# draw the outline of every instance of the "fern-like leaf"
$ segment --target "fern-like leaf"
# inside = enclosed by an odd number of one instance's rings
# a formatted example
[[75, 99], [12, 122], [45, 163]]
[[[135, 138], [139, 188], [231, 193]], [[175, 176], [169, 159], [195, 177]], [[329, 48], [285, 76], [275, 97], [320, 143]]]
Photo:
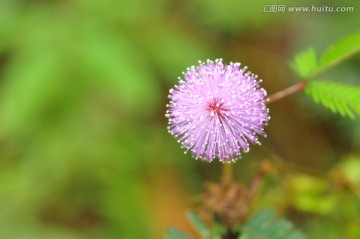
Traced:
[[360, 52], [360, 32], [358, 32], [346, 37], [335, 43], [329, 46], [321, 56], [318, 61], [316, 52], [313, 48], [309, 48], [297, 54], [294, 59], [290, 64], [290, 65], [297, 74], [304, 79], [309, 79], [330, 68], [352, 56]]
[[294, 60], [290, 65], [295, 72], [300, 76], [305, 79], [307, 79], [311, 77], [314, 73], [318, 67], [318, 65], [316, 53], [314, 49], [313, 48], [309, 48], [303, 51], [302, 51], [296, 55]]
[[308, 83], [305, 89], [305, 93], [311, 96], [314, 101], [321, 104], [327, 108], [329, 108], [332, 112], [341, 114], [343, 116], [347, 116], [354, 119], [356, 114], [360, 116], [360, 86], [355, 86], [347, 85], [339, 83], [326, 81], [316, 81]]
[[329, 68], [333, 66], [354, 55], [355, 54], [360, 52], [360, 32], [351, 35], [344, 38], [338, 42], [330, 46], [323, 54], [320, 60], [320, 65], [318, 70], [319, 72]]
[[300, 232], [294, 228], [292, 224], [288, 221], [283, 219], [277, 219], [276, 214], [272, 211], [268, 210], [264, 210], [254, 215], [250, 220], [246, 222], [243, 228], [243, 233], [240, 237], [240, 239], [305, 239], [305, 236]]

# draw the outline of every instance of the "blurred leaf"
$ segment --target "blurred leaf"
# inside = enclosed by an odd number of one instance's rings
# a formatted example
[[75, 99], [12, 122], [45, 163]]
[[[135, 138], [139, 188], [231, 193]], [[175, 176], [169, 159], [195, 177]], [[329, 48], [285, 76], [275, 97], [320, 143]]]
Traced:
[[315, 218], [310, 222], [308, 223], [307, 234], [309, 239], [317, 239], [321, 238], [332, 239], [337, 239], [342, 238], [341, 234], [341, 230], [337, 224], [332, 220], [328, 217], [324, 218], [317, 219], [319, 218]]
[[325, 81], [317, 81], [313, 82], [309, 82], [305, 88], [305, 93], [311, 96], [314, 101], [321, 104], [335, 113], [339, 113], [343, 116], [347, 116], [354, 119], [356, 114], [360, 116], [360, 87]]
[[225, 236], [227, 232], [226, 226], [225, 228], [225, 225], [219, 223], [215, 223], [213, 227], [211, 229], [211, 233], [209, 237], [204, 237], [205, 239], [209, 238], [214, 239], [220, 239], [224, 238], [224, 234]]
[[[50, 13], [45, 14], [35, 11], [24, 17], [22, 26], [18, 29], [16, 37], [13, 42], [12, 54], [4, 71], [3, 82], [0, 95], [0, 120], [1, 124], [7, 133], [32, 132], [38, 130], [39, 124], [42, 127], [46, 125], [44, 120], [52, 117], [43, 117], [51, 115], [51, 111], [59, 114], [61, 111], [57, 107], [68, 100], [68, 94], [75, 88], [75, 84], [70, 87], [65, 79], [69, 79], [65, 63], [67, 54], [66, 49], [68, 47], [61, 42], [68, 36], [68, 32], [63, 25], [49, 21], [45, 21]], [[81, 91], [75, 92], [80, 96]], [[34, 24], [38, 27], [33, 28]]]
[[168, 228], [166, 234], [165, 239], [193, 239], [187, 235], [179, 230], [174, 228]]
[[59, 78], [60, 74], [55, 76], [55, 72], [58, 72], [59, 61], [51, 56], [44, 58], [34, 58], [28, 61], [22, 59], [10, 66], [6, 87], [3, 87], [0, 102], [0, 108], [1, 112], [0, 119], [4, 127], [8, 132], [28, 130], [34, 130], [34, 123], [40, 122], [36, 120], [38, 119], [49, 105], [51, 105], [61, 92], [62, 82]]
[[16, 30], [16, 27], [18, 23], [20, 18], [19, 15], [19, 9], [18, 5], [15, 0], [11, 1], [12, 0], [2, 0], [0, 4], [0, 53], [7, 50], [13, 39], [13, 35]]
[[302, 51], [296, 55], [294, 61], [290, 64], [294, 71], [300, 76], [304, 79], [309, 79], [314, 73], [316, 69], [318, 64], [317, 61], [317, 56], [315, 51], [313, 48], [309, 48], [303, 51]]
[[342, 173], [343, 171], [344, 176], [348, 178], [351, 181], [360, 184], [360, 159], [358, 156], [354, 155], [352, 155], [343, 160], [338, 167], [339, 168]]
[[268, 210], [264, 210], [257, 213], [250, 218], [245, 224], [243, 228], [243, 233], [240, 237], [240, 239], [302, 239], [306, 238], [301, 232], [296, 230], [288, 220], [282, 219], [277, 219], [275, 212]]
[[[119, 26], [114, 31], [111, 24], [103, 25], [98, 12], [94, 11], [94, 15], [84, 17], [73, 9], [70, 2], [64, 7], [54, 3], [27, 2], [26, 7], [22, 6], [25, 13], [13, 24], [13, 18], [2, 15], [0, 19], [10, 20], [0, 24], [0, 52], [3, 38], [5, 43], [11, 42], [11, 48], [6, 45], [9, 58], [1, 67], [0, 119], [1, 141], [14, 141], [20, 145], [16, 157], [9, 159], [14, 170], [2, 164], [0, 177], [7, 184], [0, 184], [0, 238], [147, 238], [149, 234], [145, 219], [143, 187], [136, 172], [139, 168], [139, 162], [143, 155], [142, 147], [146, 128], [142, 125], [137, 125], [134, 120], [128, 125], [125, 118], [136, 119], [153, 112], [160, 95], [157, 80], [141, 50], [127, 36]], [[9, 30], [2, 25], [13, 31], [13, 35], [8, 35]], [[109, 10], [116, 12], [108, 3]], [[21, 25], [14, 29], [15, 23]]]
[[296, 208], [302, 211], [312, 213], [324, 214], [328, 214], [334, 211], [338, 202], [336, 196], [329, 194], [330, 185], [328, 181], [317, 178], [309, 175], [303, 174], [296, 174], [291, 177], [291, 187], [293, 190], [293, 197], [292, 202]]
[[208, 228], [196, 214], [195, 212], [191, 211], [188, 212], [188, 217], [190, 221], [196, 230], [199, 232], [203, 239], [221, 239], [226, 232], [227, 231], [224, 225], [220, 224], [221, 223], [216, 223], [210, 228]]
[[[38, 127], [48, 123], [49, 119], [60, 119], [63, 112], [67, 112], [92, 97], [107, 97], [113, 99], [114, 106], [127, 113], [128, 117], [147, 115], [153, 111], [159, 98], [159, 84], [144, 58], [143, 53], [120, 32], [116, 32], [106, 28], [101, 28], [95, 20], [72, 19], [73, 28], [68, 28], [69, 20], [62, 20], [58, 15], [59, 21], [54, 22], [44, 20], [50, 15], [36, 12], [26, 17], [28, 21], [22, 30], [21, 39], [17, 39], [16, 43], [15, 54], [8, 63], [4, 76], [4, 81], [0, 96], [0, 121], [7, 133], [17, 133], [25, 131], [36, 131]], [[53, 117], [43, 117], [49, 114]], [[36, 25], [34, 29], [29, 26]]]
[[339, 63], [356, 54], [360, 52], [360, 32], [358, 32], [350, 35], [344, 38], [330, 46], [323, 54], [320, 60], [320, 65], [318, 71], [318, 72], [323, 71]]
[[294, 58], [293, 62], [289, 64], [298, 75], [307, 80], [324, 71], [330, 68], [354, 55], [360, 52], [360, 32], [358, 32], [344, 38], [338, 42], [330, 46], [322, 55], [319, 61], [317, 60], [317, 56], [316, 52], [313, 48], [309, 48], [298, 53]]
[[158, 81], [154, 78], [154, 74], [148, 67], [140, 50], [120, 34], [113, 35], [113, 32], [102, 29], [91, 29], [95, 26], [89, 25], [90, 30], [86, 34], [85, 39], [79, 43], [80, 51], [78, 56], [80, 61], [79, 66], [84, 82], [91, 82], [91, 89], [100, 93], [109, 94], [119, 100], [120, 106], [129, 112], [135, 112], [139, 115], [147, 114], [153, 110], [159, 98], [159, 90]]
[[210, 234], [210, 230], [207, 227], [197, 215], [194, 211], [189, 211], [187, 215], [189, 220], [197, 231], [201, 234], [203, 238], [208, 238]]

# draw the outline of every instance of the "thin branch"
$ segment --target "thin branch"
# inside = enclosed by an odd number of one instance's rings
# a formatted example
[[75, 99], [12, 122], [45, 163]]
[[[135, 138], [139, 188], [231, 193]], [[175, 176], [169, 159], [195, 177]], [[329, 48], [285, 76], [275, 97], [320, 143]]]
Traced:
[[256, 173], [256, 174], [253, 178], [251, 183], [249, 187], [249, 196], [250, 200], [254, 199], [254, 198], [260, 187], [263, 181], [265, 174], [265, 172], [261, 171], [260, 171]]
[[267, 99], [268, 99], [267, 104], [269, 104], [281, 99], [295, 93], [304, 89], [306, 85], [306, 81], [304, 80], [302, 80], [297, 83], [283, 90], [282, 90], [270, 95]]

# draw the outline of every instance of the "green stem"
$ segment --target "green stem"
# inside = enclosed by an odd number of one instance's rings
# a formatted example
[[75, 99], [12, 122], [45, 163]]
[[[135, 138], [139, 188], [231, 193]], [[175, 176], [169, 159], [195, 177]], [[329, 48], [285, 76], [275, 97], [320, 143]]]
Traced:
[[223, 163], [222, 180], [221, 180], [223, 184], [228, 184], [232, 182], [233, 178], [233, 164], [231, 163]]

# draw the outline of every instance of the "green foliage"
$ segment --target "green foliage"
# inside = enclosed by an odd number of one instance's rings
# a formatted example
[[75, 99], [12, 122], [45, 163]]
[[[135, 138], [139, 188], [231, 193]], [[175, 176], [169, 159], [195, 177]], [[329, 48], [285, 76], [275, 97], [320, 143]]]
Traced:
[[[163, 206], [155, 203], [171, 201], [174, 207], [179, 205], [167, 198], [173, 194], [156, 183], [168, 180], [163, 172], [169, 169], [175, 172], [171, 177], [179, 176], [180, 180], [187, 180], [187, 186], [200, 188], [204, 175], [217, 175], [217, 165], [199, 165], [203, 170], [198, 170], [198, 162], [185, 160], [177, 144], [166, 134], [164, 108], [168, 88], [173, 85], [183, 69], [200, 60], [222, 56], [225, 61], [235, 60], [250, 63], [266, 58], [282, 39], [287, 39], [288, 31], [278, 31], [277, 20], [284, 19], [285, 14], [269, 14], [261, 13], [263, 3], [245, 2], [235, 0], [187, 1], [185, 5], [175, 1], [158, 0], [122, 1], [112, 0], [43, 1], [0, 0], [0, 238], [29, 239], [56, 239], [111, 238], [138, 239], [159, 238], [163, 233], [165, 215], [176, 221], [181, 215], [176, 215]], [[360, 211], [357, 198], [348, 198], [340, 213], [332, 215], [347, 224], [344, 228], [352, 239], [360, 238], [358, 228]], [[193, 214], [192, 220], [198, 230], [213, 239], [222, 239], [225, 229], [220, 223], [209, 229]], [[339, 53], [333, 53], [326, 58], [308, 54], [317, 66], [335, 65]], [[354, 182], [358, 182], [358, 163], [352, 161], [344, 166], [342, 173]], [[311, 185], [298, 188], [296, 196], [303, 192], [313, 200], [320, 200], [320, 189], [314, 197]], [[168, 236], [188, 239], [190, 237], [172, 228]], [[250, 68], [266, 71], [267, 64], [257, 64]], [[342, 16], [336, 19], [337, 29], [341, 29], [344, 24]], [[351, 49], [344, 47], [341, 60], [355, 53], [347, 54]], [[272, 199], [279, 198], [279, 192], [270, 187]], [[170, 188], [180, 194], [184, 193], [180, 185]], [[347, 19], [357, 20], [355, 14], [348, 14]], [[304, 69], [315, 72], [311, 64]], [[280, 200], [287, 200], [289, 196], [284, 193]], [[330, 224], [321, 224], [321, 232]], [[305, 204], [309, 208], [314, 209], [314, 204]], [[158, 195], [158, 187], [165, 193]], [[189, 167], [182, 173], [180, 167]], [[275, 56], [275, 63], [282, 64]], [[278, 127], [281, 136], [283, 127]], [[245, 161], [238, 165], [244, 168]], [[308, 151], [319, 149], [315, 146]], [[314, 34], [314, 38], [324, 38]]]
[[169, 230], [168, 228], [165, 236], [164, 239], [193, 239], [187, 235], [179, 230], [175, 228], [169, 228]]
[[358, 32], [346, 37], [330, 46], [322, 55], [318, 71], [319, 72], [323, 71], [335, 65], [340, 63], [350, 57], [360, 52], [360, 32]]
[[[136, 171], [141, 167], [139, 161], [145, 162], [154, 156], [144, 156], [145, 147], [149, 147], [150, 143], [141, 143], [153, 128], [143, 126], [139, 121], [146, 119], [159, 108], [160, 84], [143, 51], [119, 23], [122, 19], [110, 19], [109, 12], [114, 16], [125, 16], [119, 12], [135, 13], [125, 7], [114, 7], [117, 1], [79, 1], [66, 2], [66, 6], [51, 1], [33, 2], [5, 0], [0, 2], [0, 73], [1, 77], [0, 96], [0, 178], [2, 182], [0, 186], [0, 238], [149, 238], [149, 230], [146, 221], [144, 189]], [[158, 130], [149, 141], [159, 143], [163, 137], [162, 131]], [[156, 166], [163, 156], [156, 155], [157, 160], [151, 164]], [[144, 6], [141, 2], [135, 8], [142, 10]], [[138, 14], [146, 18], [145, 11]]]
[[311, 78], [343, 61], [359, 52], [360, 52], [360, 32], [357, 32], [340, 40], [329, 47], [325, 51], [321, 56], [319, 61], [317, 60], [317, 56], [316, 52], [313, 48], [309, 48], [295, 55], [293, 62], [290, 64], [296, 73], [301, 77], [308, 80]]
[[315, 102], [321, 104], [335, 113], [339, 113], [343, 116], [347, 116], [354, 119], [356, 115], [360, 115], [360, 86], [355, 86], [347, 85], [339, 83], [324, 81], [321, 80], [308, 83], [305, 89], [306, 94], [310, 95]]
[[311, 77], [314, 73], [318, 65], [316, 52], [313, 48], [309, 48], [303, 51], [302, 51], [295, 56], [294, 62], [290, 63], [290, 65], [296, 73], [304, 79], [307, 79]]
[[195, 212], [191, 211], [189, 211], [188, 214], [188, 218], [189, 220], [197, 231], [200, 233], [203, 238], [208, 238], [211, 232], [210, 231], [207, 227], [198, 216]]
[[276, 214], [272, 211], [264, 210], [259, 212], [254, 215], [247, 221], [243, 227], [243, 233], [239, 239], [302, 239], [306, 238], [302, 233], [295, 229], [289, 221], [282, 219], [277, 219]]
[[360, 156], [356, 155], [351, 155], [343, 160], [339, 166], [339, 171], [344, 175], [342, 176], [348, 179], [349, 181], [354, 183], [354, 185], [360, 185]]
[[200, 234], [203, 239], [221, 239], [226, 232], [227, 231], [224, 225], [223, 225], [219, 222], [217, 222], [210, 228], [207, 227], [198, 216], [195, 212], [189, 210], [188, 214], [188, 218], [190, 222], [191, 222], [193, 226]]
[[[233, 227], [231, 231], [239, 234], [238, 239], [305, 239], [306, 237], [299, 231], [294, 228], [290, 222], [284, 219], [277, 219], [275, 212], [268, 210], [262, 210], [253, 215], [249, 220], [242, 225], [237, 225]], [[194, 212], [190, 211], [188, 214], [188, 217], [194, 227], [201, 235], [201, 239], [221, 239], [225, 237], [227, 233], [227, 229], [220, 223], [216, 223], [212, 228], [208, 228]], [[189, 237], [182, 232], [176, 229], [171, 228], [167, 231], [165, 239], [189, 239]]]
[[[297, 54], [294, 58], [293, 62], [290, 64], [293, 69], [302, 79], [309, 80], [320, 73], [341, 62], [360, 51], [360, 32], [358, 32], [349, 36], [330, 46], [322, 55], [318, 61], [317, 54], [313, 48], [309, 48]], [[360, 87], [324, 81], [319, 81], [315, 82], [311, 82], [306, 85], [305, 92], [312, 97], [315, 102], [321, 104], [327, 108], [331, 109], [335, 113], [339, 113], [343, 116], [347, 116], [354, 119], [356, 114], [360, 114]]]
[[326, 193], [331, 189], [330, 182], [322, 178], [315, 177], [307, 174], [298, 173], [293, 175], [289, 181], [291, 189], [291, 194], [292, 198], [291, 202], [294, 207], [300, 211], [309, 213], [316, 214], [328, 215], [332, 213], [336, 210], [338, 199], [335, 195]]

